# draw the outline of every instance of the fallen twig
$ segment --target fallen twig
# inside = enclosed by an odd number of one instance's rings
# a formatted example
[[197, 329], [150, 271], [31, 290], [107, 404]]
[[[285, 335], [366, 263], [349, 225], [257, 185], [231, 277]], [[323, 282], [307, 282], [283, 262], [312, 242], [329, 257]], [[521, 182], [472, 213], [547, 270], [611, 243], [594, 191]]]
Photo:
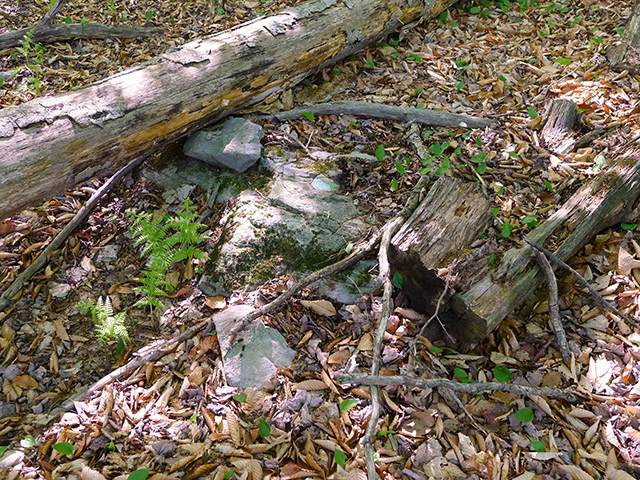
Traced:
[[86, 24], [74, 23], [76, 24], [51, 24], [43, 25], [39, 24], [34, 27], [29, 27], [13, 31], [0, 35], [0, 50], [7, 49], [20, 45], [20, 42], [29, 32], [33, 31], [32, 41], [36, 43], [47, 43], [80, 39], [130, 38], [142, 38], [162, 34], [162, 29], [155, 27], [142, 27], [118, 25], [106, 25], [90, 23]]
[[171, 351], [167, 347], [172, 347], [192, 337], [203, 329], [210, 323], [208, 319], [200, 322], [193, 327], [178, 335], [162, 343], [143, 355], [139, 356], [113, 371], [88, 388], [84, 389], [65, 400], [61, 405], [50, 412], [50, 419], [58, 415], [67, 411], [73, 407], [75, 402], [82, 401], [109, 384], [126, 374], [149, 362], [156, 361]]
[[559, 349], [566, 365], [570, 365], [571, 353], [567, 341], [565, 331], [561, 322], [558, 305], [558, 290], [557, 281], [553, 269], [546, 256], [538, 250], [534, 250], [538, 262], [546, 278], [549, 294], [548, 302], [549, 306], [549, 310], [550, 322], [555, 333]]
[[536, 244], [524, 236], [524, 240], [535, 249], [543, 253], [551, 261], [573, 275], [580, 286], [587, 289], [601, 307], [616, 314], [635, 327], [640, 329], [640, 324], [619, 310], [605, 299], [575, 270], [547, 249], [541, 246]]
[[55, 4], [48, 10], [40, 21], [35, 27], [36, 30], [40, 30], [40, 29], [48, 27], [50, 25], [53, 18], [59, 12], [66, 0], [57, 0]]
[[564, 399], [570, 402], [575, 402], [579, 394], [570, 390], [547, 387], [536, 387], [497, 382], [465, 383], [461, 383], [442, 378], [427, 379], [415, 377], [403, 376], [373, 376], [365, 374], [346, 374], [337, 378], [337, 382], [341, 384], [352, 384], [386, 386], [408, 385], [424, 389], [444, 387], [456, 391], [470, 393], [475, 393], [485, 391], [501, 391], [524, 395], [537, 395]]
[[25, 282], [47, 264], [49, 254], [54, 251], [60, 248], [67, 238], [95, 207], [99, 201], [117, 182], [134, 168], [146, 160], [147, 156], [143, 156], [134, 160], [119, 170], [102, 185], [79, 210], [74, 217], [58, 234], [54, 239], [40, 254], [13, 282], [0, 296], [0, 312], [4, 309], [15, 295], [19, 292]]
[[[398, 216], [384, 226], [378, 255], [379, 275], [383, 282], [382, 312], [377, 327], [376, 335], [373, 346], [373, 359], [370, 373], [374, 376], [378, 375], [382, 364], [381, 351], [388, 320], [392, 310], [392, 302], [393, 284], [391, 278], [388, 251], [392, 236], [397, 232], [404, 222], [404, 218]], [[375, 436], [381, 408], [379, 390], [376, 385], [371, 386], [371, 403], [372, 409], [365, 433], [364, 440], [365, 455], [367, 468], [367, 475], [369, 480], [378, 480], [376, 472], [373, 443]]]
[[360, 101], [340, 101], [340, 102], [312, 104], [284, 112], [263, 115], [283, 121], [301, 118], [305, 112], [309, 112], [315, 115], [338, 115], [343, 114], [373, 118], [378, 118], [394, 120], [400, 122], [415, 122], [435, 126], [440, 126], [454, 128], [480, 128], [496, 126], [497, 122], [490, 119], [450, 113], [437, 110], [421, 109], [410, 107], [403, 107]]

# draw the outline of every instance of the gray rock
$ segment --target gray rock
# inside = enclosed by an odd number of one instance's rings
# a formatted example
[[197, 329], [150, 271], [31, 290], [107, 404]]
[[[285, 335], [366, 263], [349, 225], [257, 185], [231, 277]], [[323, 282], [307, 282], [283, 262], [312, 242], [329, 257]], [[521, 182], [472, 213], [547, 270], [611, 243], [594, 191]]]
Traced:
[[167, 190], [163, 196], [166, 201], [178, 203], [184, 199], [184, 192], [193, 190], [196, 186], [200, 186], [207, 194], [207, 202], [209, 207], [213, 206], [215, 202], [224, 202], [236, 196], [242, 191], [249, 188], [253, 188], [252, 179], [240, 174], [209, 165], [195, 159], [185, 158], [178, 152], [178, 157], [173, 159], [166, 165], [158, 169], [154, 169], [148, 166], [143, 170], [143, 174], [146, 179]]
[[65, 298], [72, 292], [72, 287], [68, 284], [56, 284], [51, 288], [50, 292], [53, 298], [60, 300]]
[[312, 187], [319, 191], [333, 192], [337, 192], [340, 190], [340, 186], [334, 181], [324, 175], [319, 175], [312, 181]]
[[277, 369], [289, 367], [295, 355], [295, 351], [289, 348], [283, 336], [274, 329], [264, 326], [259, 319], [254, 321], [238, 334], [234, 344], [230, 343], [232, 330], [241, 319], [253, 311], [253, 307], [246, 305], [232, 306], [221, 312], [213, 315], [212, 319], [216, 327], [219, 342], [223, 356], [226, 378], [229, 385], [241, 388], [247, 388], [251, 387], [260, 388], [276, 373]]
[[373, 292], [382, 286], [382, 283], [378, 276], [377, 265], [377, 260], [362, 260], [353, 267], [321, 281], [315, 285], [315, 292], [321, 296], [330, 298], [341, 304], [351, 304], [364, 295]]
[[227, 295], [235, 289], [245, 285], [259, 285], [276, 275], [291, 271], [311, 270], [340, 250], [347, 243], [361, 237], [367, 229], [364, 222], [359, 219], [357, 211], [348, 197], [314, 190], [308, 181], [298, 182], [277, 178], [267, 199], [253, 192], [243, 192], [238, 198], [235, 211], [225, 227], [226, 232], [217, 256], [209, 262], [198, 288], [208, 295]]
[[214, 165], [231, 169], [238, 172], [244, 172], [254, 165], [260, 159], [262, 148], [260, 141], [264, 135], [262, 127], [242, 118], [229, 118], [218, 135], [211, 132], [202, 130], [195, 133], [189, 137], [184, 146], [184, 153], [189, 156]]

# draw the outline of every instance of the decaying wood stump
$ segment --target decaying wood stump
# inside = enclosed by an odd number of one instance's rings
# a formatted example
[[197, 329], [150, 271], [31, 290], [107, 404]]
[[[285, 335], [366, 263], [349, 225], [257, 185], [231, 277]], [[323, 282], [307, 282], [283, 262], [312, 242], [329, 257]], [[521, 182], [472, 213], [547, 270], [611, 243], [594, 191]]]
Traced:
[[577, 142], [577, 138], [573, 133], [574, 127], [578, 118], [578, 113], [576, 105], [573, 101], [566, 99], [554, 99], [548, 109], [548, 113], [546, 122], [541, 132], [541, 137], [546, 148], [551, 152], [557, 155], [563, 156], [573, 151]]
[[[542, 245], [546, 242], [546, 247], [565, 262], [601, 230], [631, 218], [637, 218], [638, 200], [640, 196], [640, 147], [636, 143], [610, 161], [610, 166], [602, 173], [592, 179], [577, 191], [567, 202], [546, 221], [527, 235], [535, 244]], [[466, 290], [455, 295], [450, 303], [458, 319], [448, 324], [447, 329], [459, 339], [470, 342], [478, 342], [496, 328], [507, 315], [526, 301], [541, 283], [543, 276], [532, 256], [532, 248], [527, 245], [507, 251], [500, 261], [499, 267]]]
[[310, 0], [275, 15], [251, 21], [237, 28], [195, 41], [159, 56], [148, 64], [122, 72], [89, 87], [50, 97], [39, 98], [19, 106], [0, 109], [0, 219], [52, 196], [93, 176], [107, 174], [141, 154], [157, 151], [170, 142], [298, 82], [315, 70], [328, 66], [422, 16], [430, 17], [438, 15], [456, 0]]
[[[443, 177], [438, 179], [413, 214], [392, 239], [389, 252], [391, 271], [401, 273], [405, 281], [403, 291], [410, 297], [413, 307], [424, 313], [433, 313], [445, 283], [437, 275], [437, 268], [447, 268], [455, 258], [461, 258], [471, 250], [469, 246], [487, 230], [491, 221], [490, 202], [477, 185], [463, 182], [451, 177]], [[446, 300], [440, 306], [443, 312], [447, 307]], [[486, 266], [486, 260], [477, 264]]]
[[613, 70], [620, 71], [627, 70], [632, 73], [636, 74], [640, 74], [640, 0], [636, 0], [631, 15], [626, 24], [620, 41], [616, 42], [607, 49], [607, 58], [610, 63]]

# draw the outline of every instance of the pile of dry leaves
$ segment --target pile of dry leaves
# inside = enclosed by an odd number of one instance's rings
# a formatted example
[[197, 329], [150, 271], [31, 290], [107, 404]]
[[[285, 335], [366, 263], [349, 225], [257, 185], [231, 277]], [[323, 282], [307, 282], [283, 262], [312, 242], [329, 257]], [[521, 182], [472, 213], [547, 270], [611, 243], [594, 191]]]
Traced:
[[[0, 399], [0, 439], [10, 448], [0, 460], [18, 478], [126, 478], [133, 472], [153, 478], [365, 478], [362, 439], [372, 409], [368, 387], [338, 384], [337, 376], [371, 370], [375, 330], [382, 309], [379, 291], [350, 305], [326, 305], [307, 291], [263, 320], [281, 332], [298, 354], [290, 369], [280, 371], [262, 391], [227, 388], [215, 333], [208, 328], [170, 347], [158, 360], [144, 363], [51, 422], [50, 409], [126, 361], [157, 347], [153, 338], [167, 338], [233, 303], [264, 304], [286, 289], [286, 279], [276, 279], [253, 294], [241, 293], [229, 298], [205, 298], [192, 288], [183, 271], [172, 272], [180, 289], [160, 322], [141, 309], [131, 309], [140, 261], [126, 232], [126, 209], [176, 209], [135, 173], [113, 192], [0, 316], [2, 395]], [[432, 161], [441, 173], [479, 182], [494, 202], [495, 224], [490, 233], [503, 252], [557, 209], [582, 182], [602, 170], [618, 145], [599, 142], [562, 158], [548, 154], [537, 138], [548, 100], [563, 96], [576, 102], [588, 127], [620, 126], [628, 137], [638, 132], [638, 76], [609, 71], [602, 52], [618, 35], [630, 11], [630, 1], [464, 1], [439, 18], [408, 29], [310, 78], [301, 88], [270, 99], [270, 108], [285, 109], [309, 101], [353, 99], [487, 116], [499, 120], [501, 129], [471, 132], [436, 129], [422, 132], [426, 147], [449, 143], [446, 165], [436, 153]], [[548, 319], [546, 291], [474, 349], [461, 354], [444, 340], [433, 342], [418, 335], [424, 317], [410, 308], [398, 290], [382, 350], [383, 375], [444, 377], [463, 383], [499, 380], [518, 385], [556, 387], [573, 394], [564, 399], [501, 392], [456, 394], [446, 389], [425, 390], [404, 385], [382, 388], [382, 414], [375, 439], [378, 475], [383, 478], [436, 479], [463, 478], [514, 479], [631, 479], [640, 477], [639, 334], [613, 314], [599, 310], [571, 276], [559, 271], [560, 307], [574, 361], [562, 363]], [[80, 6], [69, 5], [62, 15], [107, 23], [125, 20], [141, 26], [152, 7], [152, 20], [167, 30], [165, 38], [123, 41], [80, 41], [46, 46], [43, 92], [51, 93], [96, 80], [182, 42], [247, 19], [248, 12], [274, 12], [286, 4], [268, 1], [230, 5], [226, 15], [206, 17], [203, 2], [115, 2], [113, 15], [109, 2], [85, 2]], [[349, 156], [341, 160], [343, 182], [364, 213], [384, 221], [399, 209], [426, 165], [403, 136], [407, 126], [393, 122], [333, 116], [289, 122], [289, 148], [339, 153], [358, 151], [373, 157], [381, 144], [387, 154], [384, 163], [372, 163]], [[568, 262], [603, 295], [632, 317], [640, 314], [640, 243], [633, 223], [605, 230]], [[97, 180], [0, 224], [0, 289], [4, 290], [71, 218], [98, 185]], [[93, 336], [93, 323], [73, 307], [78, 300], [106, 295], [135, 322], [130, 349], [114, 359], [114, 344], [99, 345]], [[13, 28], [36, 22], [43, 9], [19, 4], [2, 8]], [[35, 96], [17, 77], [3, 87], [1, 105], [16, 104]], [[275, 125], [265, 124], [268, 147], [286, 141]], [[212, 234], [223, 206], [208, 217]], [[203, 194], [193, 196], [201, 212], [207, 207]], [[17, 59], [3, 58], [2, 69], [16, 67]]]

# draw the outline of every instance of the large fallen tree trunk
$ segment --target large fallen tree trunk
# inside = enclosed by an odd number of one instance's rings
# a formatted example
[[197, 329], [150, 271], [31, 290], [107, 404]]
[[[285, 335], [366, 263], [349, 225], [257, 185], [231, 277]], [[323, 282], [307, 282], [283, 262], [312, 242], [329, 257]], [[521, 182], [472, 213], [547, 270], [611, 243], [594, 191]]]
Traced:
[[[608, 227], [637, 216], [637, 203], [640, 196], [640, 148], [637, 144], [619, 153], [605, 172], [595, 177], [582, 187], [557, 211], [546, 221], [527, 235], [530, 240], [539, 245], [554, 237], [547, 248], [553, 251], [557, 257], [565, 261], [571, 257], [600, 231]], [[459, 339], [470, 342], [478, 342], [496, 328], [507, 315], [526, 301], [541, 283], [543, 275], [532, 256], [532, 247], [527, 245], [507, 251], [503, 257], [497, 270], [487, 275], [467, 289], [451, 298], [452, 309], [459, 318], [449, 324], [447, 329]]]
[[257, 19], [235, 29], [196, 41], [159, 56], [151, 64], [126, 71], [86, 88], [52, 97], [40, 98], [19, 106], [2, 109], [0, 113], [0, 148], [3, 153], [0, 163], [0, 219], [95, 175], [107, 174], [143, 152], [158, 150], [168, 143], [213, 121], [223, 118], [239, 108], [261, 100], [280, 89], [297, 83], [312, 71], [330, 65], [421, 16], [436, 16], [456, 0], [311, 0], [270, 17]]

